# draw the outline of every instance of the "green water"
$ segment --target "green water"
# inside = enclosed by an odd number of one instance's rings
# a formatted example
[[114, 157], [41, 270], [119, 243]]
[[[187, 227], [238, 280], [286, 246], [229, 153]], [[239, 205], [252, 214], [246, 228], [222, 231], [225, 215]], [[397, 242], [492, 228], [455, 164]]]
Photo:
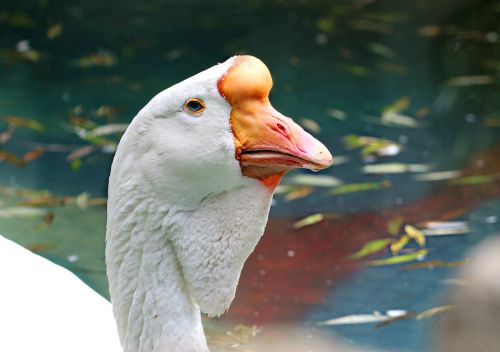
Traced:
[[[324, 172], [348, 183], [373, 183], [390, 182], [391, 187], [373, 191], [353, 192], [333, 197], [321, 188], [297, 200], [287, 201], [279, 194], [271, 213], [271, 217], [292, 218], [319, 212], [353, 214], [365, 211], [382, 212], [436, 194], [445, 182], [416, 182], [413, 173], [370, 175], [359, 171], [369, 163], [360, 156], [360, 151], [346, 148], [342, 138], [349, 134], [389, 139], [401, 145], [402, 151], [396, 155], [378, 158], [375, 163], [390, 162], [426, 165], [430, 171], [459, 170], [481, 152], [498, 146], [500, 139], [500, 88], [498, 84], [500, 65], [500, 5], [493, 1], [416, 1], [410, 2], [369, 0], [349, 1], [184, 1], [68, 1], [35, 0], [0, 3], [0, 116], [17, 116], [36, 120], [45, 126], [43, 133], [19, 126], [11, 139], [0, 148], [19, 155], [38, 147], [37, 143], [70, 146], [63, 152], [45, 151], [40, 158], [19, 169], [6, 161], [0, 163], [0, 182], [4, 187], [45, 190], [56, 196], [75, 196], [87, 191], [91, 198], [106, 196], [106, 186], [112, 155], [99, 149], [72, 165], [65, 159], [72, 149], [89, 144], [74, 133], [75, 116], [98, 125], [129, 122], [140, 108], [156, 93], [179, 81], [238, 53], [249, 53], [262, 59], [270, 68], [274, 81], [271, 99], [277, 110], [300, 121], [306, 118], [315, 121], [321, 128], [312, 132], [331, 149], [334, 155], [349, 157], [348, 161]], [[41, 218], [0, 218], [0, 233], [28, 246], [37, 245], [40, 253], [73, 270], [106, 296], [103, 252], [105, 225], [105, 207], [99, 206], [81, 209], [73, 205], [61, 207], [43, 207], [56, 216], [50, 226], [41, 226]], [[339, 329], [352, 343], [396, 350], [420, 351], [425, 345], [425, 325], [414, 326], [409, 322], [385, 331]], [[333, 312], [319, 309], [302, 320], [325, 320], [334, 313], [353, 314], [371, 288], [355, 284], [366, 281], [355, 276], [332, 291], [328, 299], [343, 303], [344, 310]], [[479, 239], [499, 230], [499, 226], [478, 221], [473, 241], [430, 241], [442, 259], [454, 260]], [[379, 122], [384, 109], [405, 97], [407, 104], [398, 113], [412, 119], [413, 127]], [[428, 293], [425, 300], [395, 299], [412, 295], [390, 295], [401, 288], [388, 287], [387, 294], [397, 306], [407, 309], [425, 308], [422, 302], [436, 302], [437, 292]], [[469, 216], [486, 211], [485, 217], [499, 215], [500, 205], [497, 198], [465, 214]], [[0, 207], [10, 207], [26, 197], [12, 197], [2, 194]], [[389, 283], [397, 273], [396, 268], [389, 267], [382, 270]], [[428, 277], [418, 275], [406, 280], [426, 285]], [[373, 299], [369, 310], [384, 309], [384, 303]], [[355, 274], [368, 277], [382, 274], [371, 269]], [[434, 274], [439, 278], [447, 277], [451, 271], [443, 269]], [[417, 288], [410, 285], [402, 291], [410, 293]], [[8, 128], [3, 120], [0, 133]], [[108, 137], [115, 143], [120, 135]]]

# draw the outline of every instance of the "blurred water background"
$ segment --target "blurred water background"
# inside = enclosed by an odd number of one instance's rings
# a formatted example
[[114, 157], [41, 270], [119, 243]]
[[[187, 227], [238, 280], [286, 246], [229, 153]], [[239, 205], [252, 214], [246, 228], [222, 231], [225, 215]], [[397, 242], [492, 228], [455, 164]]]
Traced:
[[[253, 306], [252, 283], [272, 269], [272, 261], [256, 265], [268, 246], [280, 249], [291, 270], [284, 287], [274, 289], [272, 314], [228, 312], [230, 321], [247, 324], [277, 320], [292, 323], [304, 322], [338, 334], [344, 342], [359, 348], [372, 347], [389, 351], [428, 351], [430, 330], [446, 309], [428, 310], [446, 305], [446, 292], [453, 291], [455, 269], [466, 264], [466, 251], [482, 239], [500, 232], [500, 85], [500, 4], [496, 1], [400, 1], [378, 0], [328, 1], [295, 0], [207, 1], [186, 0], [181, 3], [165, 0], [83, 1], [27, 0], [0, 2], [0, 233], [70, 269], [103, 295], [108, 296], [103, 261], [106, 185], [114, 149], [124, 127], [153, 95], [171, 85], [233, 55], [246, 52], [264, 60], [275, 79], [271, 100], [278, 110], [296, 120], [333, 150], [335, 166], [318, 175], [301, 171], [290, 173], [278, 190], [271, 213], [271, 224], [262, 248], [258, 249], [242, 277], [241, 305]], [[295, 292], [293, 286], [308, 285], [294, 268], [316, 263], [326, 263], [307, 274], [313, 288]], [[301, 309], [290, 315], [282, 297], [290, 296]], [[309, 238], [338, 252], [309, 248]], [[308, 251], [306, 256], [297, 255], [301, 248]]]

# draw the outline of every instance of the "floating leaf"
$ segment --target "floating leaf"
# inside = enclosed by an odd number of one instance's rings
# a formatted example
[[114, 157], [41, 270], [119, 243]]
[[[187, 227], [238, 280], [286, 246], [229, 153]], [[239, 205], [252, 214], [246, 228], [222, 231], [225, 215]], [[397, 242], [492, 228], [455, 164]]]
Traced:
[[90, 154], [96, 150], [96, 147], [93, 145], [87, 145], [78, 148], [74, 150], [66, 157], [66, 161], [71, 162], [82, 158]]
[[295, 229], [297, 229], [316, 224], [324, 220], [324, 214], [320, 213], [316, 213], [308, 216], [295, 222], [292, 226]]
[[319, 124], [315, 121], [310, 119], [304, 118], [302, 119], [301, 119], [300, 123], [303, 127], [311, 132], [315, 133], [319, 133], [321, 132], [321, 128]]
[[335, 326], [336, 325], [348, 325], [359, 324], [374, 323], [381, 322], [389, 319], [389, 317], [385, 315], [378, 313], [372, 314], [361, 314], [349, 315], [341, 317], [320, 322], [316, 323], [319, 325]]
[[445, 279], [447, 280], [443, 280], [442, 283], [448, 285], [465, 286], [466, 286], [470, 285], [468, 281], [461, 279]]
[[128, 126], [128, 124], [123, 124], [115, 123], [113, 124], [109, 124], [100, 126], [92, 130], [87, 132], [85, 136], [87, 138], [92, 138], [104, 136], [117, 133], [121, 133], [125, 132]]
[[375, 253], [385, 248], [391, 243], [392, 243], [393, 239], [387, 238], [383, 238], [385, 239], [379, 239], [373, 240], [366, 242], [364, 246], [355, 253], [348, 258], [352, 259], [357, 259], [362, 258]]
[[500, 118], [486, 118], [484, 121], [484, 125], [490, 127], [500, 127]]
[[379, 156], [393, 156], [399, 154], [402, 148], [399, 144], [393, 143], [388, 143], [390, 144], [384, 143], [381, 144], [375, 143], [368, 145], [361, 150], [361, 156], [366, 159], [372, 155]]
[[15, 126], [9, 125], [6, 131], [1, 132], [0, 135], [0, 144], [4, 144], [8, 142], [12, 137], [15, 131]]
[[453, 268], [462, 266], [466, 264], [468, 262], [464, 261], [460, 261], [450, 262], [439, 260], [431, 260], [433, 261], [429, 261], [421, 262], [404, 266], [403, 269], [407, 269], [408, 270], [412, 269], [431, 268], [440, 267]]
[[0, 149], [0, 161], [4, 161], [17, 167], [20, 168], [25, 166], [25, 161], [20, 157], [12, 153], [5, 151], [1, 151]]
[[431, 113], [431, 110], [428, 106], [424, 106], [422, 107], [416, 111], [415, 116], [421, 118], [425, 117]]
[[348, 162], [350, 161], [350, 157], [341, 155], [339, 156], [335, 156], [334, 159], [333, 166], [337, 166]]
[[39, 122], [35, 120], [25, 118], [21, 117], [8, 115], [9, 116], [4, 116], [0, 119], [11, 125], [16, 126], [14, 127], [28, 128], [39, 132], [43, 132], [44, 130], [44, 126]]
[[305, 186], [303, 187], [298, 187], [293, 190], [285, 194], [284, 198], [286, 201], [290, 201], [302, 198], [307, 196], [313, 192], [313, 188]]
[[430, 165], [420, 164], [415, 164], [393, 163], [385, 163], [383, 164], [377, 164], [367, 165], [363, 166], [362, 171], [363, 173], [372, 174], [389, 174], [415, 172], [428, 172], [430, 168]]
[[75, 60], [73, 62], [74, 65], [81, 68], [87, 68], [96, 66], [109, 67], [115, 66], [117, 64], [117, 60], [116, 56], [112, 53], [106, 50], [103, 50], [96, 53], [93, 53]]
[[424, 247], [426, 242], [425, 236], [424, 233], [415, 227], [411, 225], [405, 225], [404, 229], [409, 238], [415, 240], [420, 247]]
[[55, 249], [59, 246], [57, 244], [53, 243], [36, 243], [26, 246], [26, 248], [32, 252], [37, 253], [50, 251]]
[[52, 223], [55, 217], [55, 214], [51, 212], [49, 212], [45, 214], [43, 218], [43, 223], [39, 225], [38, 226], [39, 229], [45, 229], [49, 227]]
[[405, 312], [395, 316], [390, 316], [387, 320], [380, 322], [374, 326], [376, 329], [384, 327], [398, 321], [411, 318], [417, 315], [416, 314], [415, 312], [410, 312], [402, 311]]
[[323, 18], [319, 18], [316, 22], [316, 26], [320, 31], [331, 33], [333, 30], [335, 26], [335, 21], [333, 17], [327, 17]]
[[418, 35], [424, 37], [433, 37], [438, 36], [444, 34], [452, 34], [456, 32], [456, 28], [455, 26], [447, 25], [428, 25], [426, 26], [420, 27], [417, 32]]
[[397, 240], [391, 243], [390, 248], [391, 252], [393, 255], [397, 255], [409, 242], [410, 241], [410, 237], [406, 235], [403, 235]]
[[469, 76], [460, 76], [451, 78], [446, 81], [446, 85], [460, 87], [480, 85], [484, 85], [493, 84], [495, 81], [493, 76], [489, 75], [473, 75]]
[[385, 180], [381, 182], [371, 183], [358, 183], [346, 184], [338, 186], [329, 191], [328, 194], [335, 195], [357, 192], [373, 190], [379, 190], [384, 188], [388, 188], [392, 186], [391, 181]]
[[85, 134], [87, 129], [91, 129], [96, 127], [96, 123], [86, 118], [85, 117], [73, 115], [69, 117], [69, 122], [72, 126], [79, 127], [84, 129], [83, 133]]
[[451, 235], [455, 235], [462, 234], [470, 232], [470, 228], [469, 227], [468, 222], [460, 221], [445, 221], [441, 222], [426, 222], [426, 228], [422, 229], [422, 232], [427, 236], [436, 236]]
[[34, 149], [25, 153], [23, 157], [23, 159], [25, 162], [29, 162], [33, 161], [37, 159], [42, 155], [44, 151], [43, 148], [38, 148]]
[[400, 144], [393, 142], [389, 140], [365, 136], [361, 136], [351, 134], [342, 138], [344, 143], [348, 149], [362, 148], [361, 152], [361, 156], [365, 158], [370, 155], [381, 156], [386, 156], [395, 155], [399, 153], [402, 148]]
[[399, 113], [390, 112], [388, 113], [384, 113], [382, 116], [381, 120], [382, 124], [392, 126], [390, 125], [400, 126], [404, 127], [417, 128], [420, 126], [418, 121], [416, 120], [412, 117], [404, 115]]
[[82, 193], [76, 197], [76, 205], [81, 209], [85, 209], [88, 207], [89, 203], [89, 194], [86, 192], [84, 192]]
[[338, 120], [343, 121], [347, 119], [347, 115], [343, 110], [331, 108], [327, 110], [327, 115]]
[[391, 113], [399, 113], [409, 108], [410, 104], [410, 98], [406, 96], [403, 96], [385, 107], [384, 107], [382, 111], [382, 115], [383, 115]]
[[440, 306], [429, 309], [423, 312], [422, 312], [416, 316], [416, 320], [421, 320], [429, 318], [437, 314], [441, 314], [453, 308], [455, 306], [451, 305], [447, 305], [443, 306]]
[[384, 45], [379, 43], [372, 42], [368, 44], [368, 49], [374, 53], [387, 58], [393, 58], [397, 55], [396, 54], [394, 50]]
[[426, 249], [423, 249], [410, 253], [396, 256], [380, 259], [373, 260], [366, 263], [366, 265], [371, 266], [376, 266], [391, 265], [403, 263], [416, 260], [420, 260], [426, 256], [428, 252]]
[[378, 323], [383, 322], [408, 316], [409, 313], [403, 310], [394, 310], [390, 311], [387, 311], [386, 314], [382, 314], [379, 312], [375, 312], [371, 314], [359, 314], [349, 315], [328, 320], [316, 323], [319, 325], [329, 325], [327, 326], [342, 325], [364, 324], [371, 323]]
[[398, 235], [402, 225], [404, 221], [404, 218], [400, 216], [396, 216], [398, 217], [391, 218], [387, 223], [387, 229], [389, 233], [390, 234], [394, 236]]
[[99, 117], [107, 117], [111, 118], [116, 117], [119, 113], [119, 109], [118, 109], [114, 107], [110, 106], [103, 105], [105, 106], [101, 106], [95, 111], [95, 115]]
[[427, 173], [415, 175], [414, 178], [415, 181], [437, 181], [453, 179], [457, 178], [461, 176], [461, 171], [459, 170], [452, 170], [448, 171], [444, 171]]
[[365, 76], [369, 74], [371, 72], [370, 71], [367, 67], [359, 65], [349, 64], [342, 64], [341, 67], [345, 70], [354, 75], [359, 76]]
[[19, 205], [35, 207], [58, 207], [64, 205], [66, 202], [65, 197], [61, 197], [52, 195], [48, 194], [50, 195], [43, 195], [28, 199], [19, 202]]
[[493, 182], [500, 178], [499, 175], [476, 175], [474, 176], [469, 176], [456, 179], [451, 181], [450, 184], [455, 185], [477, 185], [489, 183]]
[[47, 33], [46, 34], [48, 39], [52, 40], [56, 38], [62, 34], [62, 30], [63, 28], [61, 23], [57, 23], [52, 25], [47, 29]]
[[280, 184], [275, 188], [274, 193], [275, 194], [285, 194], [291, 192], [296, 189], [297, 189], [297, 187], [293, 185], [284, 184]]
[[353, 20], [349, 22], [349, 26], [356, 30], [373, 32], [383, 34], [388, 34], [393, 32], [393, 30], [391, 26], [384, 24], [379, 21], [374, 21], [362, 19], [357, 19], [359, 20]]
[[17, 207], [0, 208], [0, 218], [30, 218], [35, 217], [44, 216], [46, 212], [42, 209], [32, 207], [16, 206]]
[[81, 164], [81, 159], [75, 159], [71, 161], [70, 164], [69, 164], [72, 171], [76, 171], [80, 168], [82, 163]]
[[317, 187], [334, 187], [342, 184], [342, 181], [332, 176], [326, 175], [316, 175], [302, 174], [299, 174], [286, 178], [285, 182], [288, 184]]

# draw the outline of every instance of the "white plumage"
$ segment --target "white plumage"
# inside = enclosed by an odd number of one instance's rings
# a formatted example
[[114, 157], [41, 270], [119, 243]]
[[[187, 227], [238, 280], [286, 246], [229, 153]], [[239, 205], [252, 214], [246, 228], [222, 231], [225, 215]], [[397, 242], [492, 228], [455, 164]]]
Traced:
[[0, 271], [2, 283], [0, 290], [0, 351], [7, 352], [61, 352], [66, 351], [81, 352], [96, 351], [117, 352], [121, 351], [110, 303], [90, 288], [71, 272], [27, 250], [0, 235]]

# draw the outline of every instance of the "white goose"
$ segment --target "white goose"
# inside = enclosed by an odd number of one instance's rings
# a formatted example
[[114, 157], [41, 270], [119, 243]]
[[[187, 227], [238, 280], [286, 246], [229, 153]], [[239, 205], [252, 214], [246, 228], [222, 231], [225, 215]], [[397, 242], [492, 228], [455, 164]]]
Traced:
[[111, 300], [118, 330], [117, 336], [109, 303], [95, 293], [69, 272], [0, 237], [0, 268], [3, 285], [0, 292], [0, 351], [46, 351], [207, 352], [208, 348], [202, 326], [200, 310], [211, 316], [219, 316], [227, 310], [234, 297], [242, 266], [264, 232], [273, 191], [284, 172], [292, 168], [303, 167], [316, 170], [331, 166], [332, 156], [325, 147], [290, 119], [282, 115], [271, 106], [268, 95], [273, 83], [268, 69], [259, 59], [249, 56], [237, 56], [198, 74], [158, 94], [136, 116], [123, 136], [116, 153], [110, 174], [106, 243], [106, 258]]

